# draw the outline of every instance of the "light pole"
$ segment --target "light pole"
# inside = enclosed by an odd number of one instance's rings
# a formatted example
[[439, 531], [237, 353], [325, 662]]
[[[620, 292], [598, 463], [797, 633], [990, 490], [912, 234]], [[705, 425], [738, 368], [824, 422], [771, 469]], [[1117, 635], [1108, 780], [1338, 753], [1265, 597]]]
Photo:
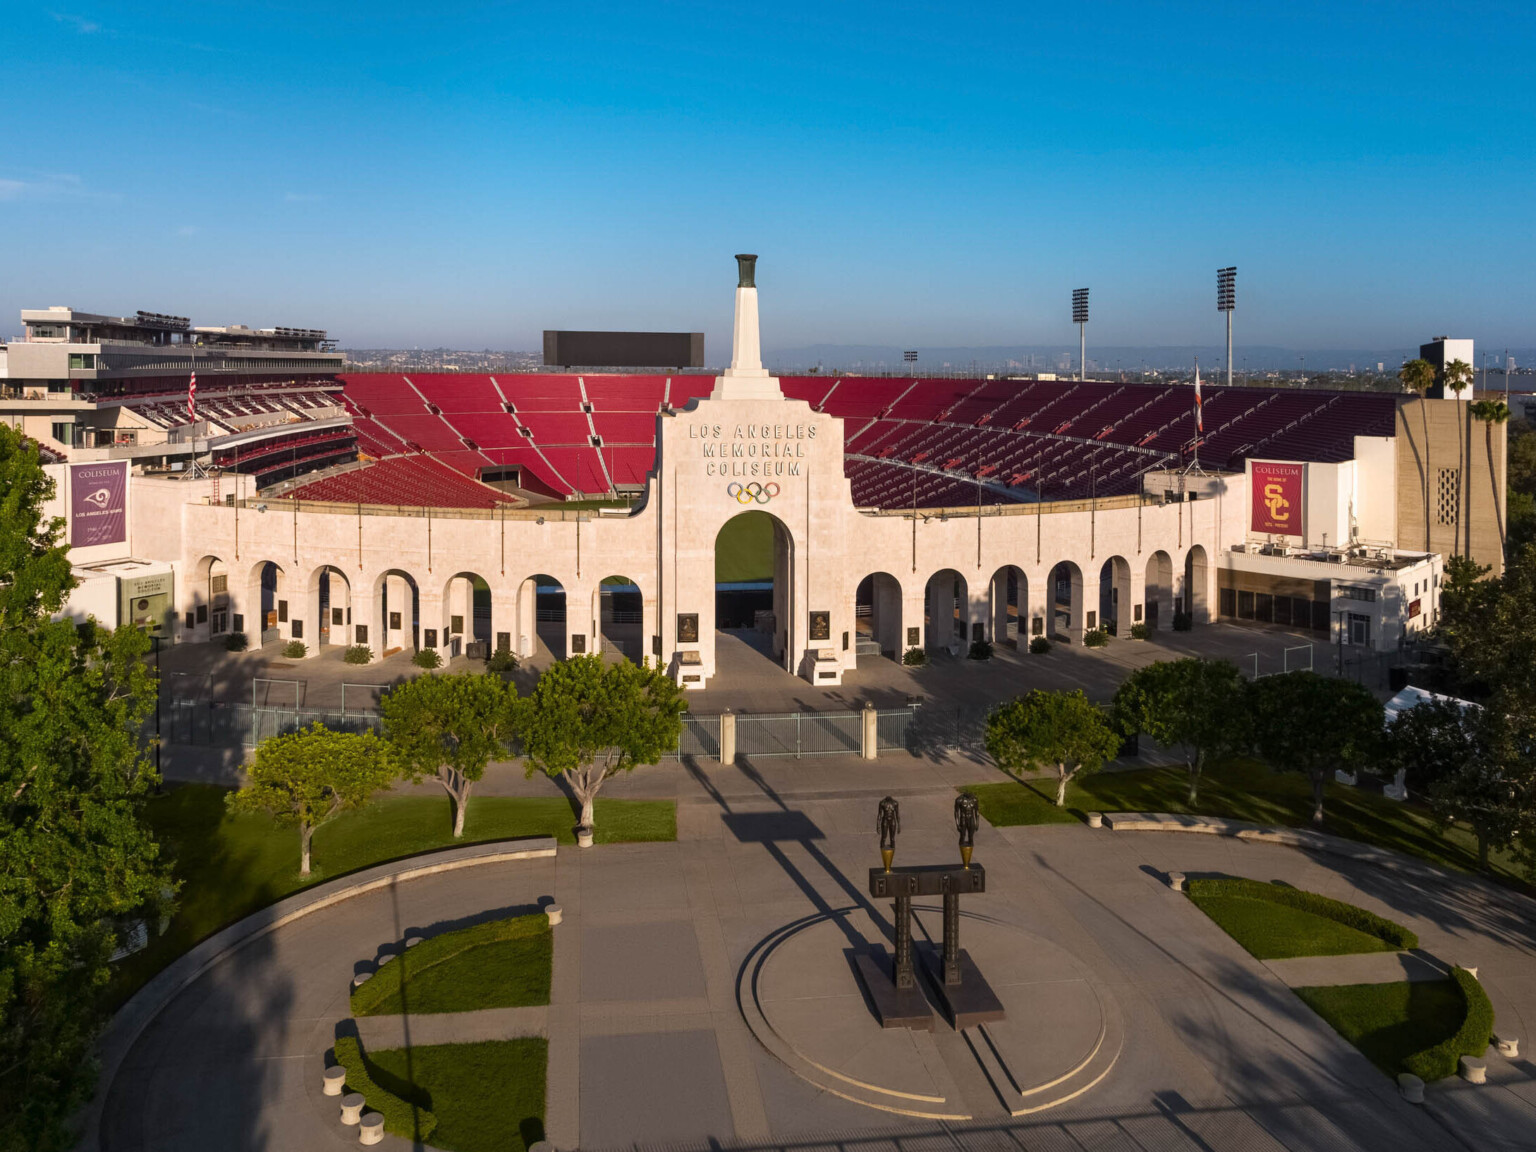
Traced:
[[1089, 288], [1073, 289], [1072, 298], [1072, 320], [1080, 327], [1080, 370], [1078, 380], [1086, 380], [1085, 335], [1085, 327], [1089, 317]]
[[1232, 315], [1235, 308], [1235, 265], [1217, 270], [1217, 305], [1219, 311], [1225, 313], [1226, 321], [1226, 381], [1228, 388], [1233, 385], [1232, 363], [1233, 341]]

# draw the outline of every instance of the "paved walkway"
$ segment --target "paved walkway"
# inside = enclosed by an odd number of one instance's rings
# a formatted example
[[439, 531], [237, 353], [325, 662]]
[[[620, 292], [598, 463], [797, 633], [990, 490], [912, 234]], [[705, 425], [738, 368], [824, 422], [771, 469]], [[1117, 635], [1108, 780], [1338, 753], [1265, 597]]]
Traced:
[[506, 1039], [547, 1035], [548, 1006], [525, 1007], [488, 1009], [451, 1013], [367, 1016], [356, 1018], [357, 1032], [365, 1050]]
[[854, 904], [887, 915], [862, 895], [864, 873], [875, 860], [874, 803], [886, 790], [902, 790], [901, 860], [942, 861], [954, 857], [953, 784], [986, 775], [976, 764], [827, 760], [643, 771], [615, 785], [613, 795], [671, 793], [679, 798], [679, 842], [561, 850], [556, 858], [434, 876], [362, 897], [279, 930], [209, 971], [146, 1030], [109, 1090], [103, 1146], [111, 1152], [237, 1148], [305, 1152], [354, 1144], [319, 1089], [325, 1054], [346, 1017], [348, 985], [356, 966], [413, 932], [442, 929], [491, 910], [526, 911], [552, 895], [565, 911], [555, 935], [554, 984], [544, 1023], [550, 1044], [546, 1132], [557, 1147], [824, 1147], [833, 1133], [862, 1152], [923, 1146], [1217, 1152], [1536, 1147], [1536, 1066], [1490, 1056], [1490, 1087], [1433, 1086], [1425, 1109], [1404, 1104], [1387, 1078], [1311, 1013], [1270, 967], [1252, 958], [1161, 878], [1169, 871], [1216, 871], [1290, 883], [1359, 905], [1413, 928], [1428, 953], [1478, 965], [1504, 1030], [1529, 1038], [1536, 1020], [1536, 903], [1473, 878], [1379, 868], [1362, 861], [1225, 837], [1111, 832], [1072, 824], [979, 831], [975, 857], [988, 868], [988, 890], [974, 910], [1021, 927], [1069, 954], [1108, 990], [1124, 1014], [1125, 1048], [1107, 1078], [1075, 1100], [1035, 1117], [1009, 1119], [962, 1037], [938, 1031], [933, 1046], [976, 1120], [948, 1127], [881, 1114], [810, 1087], [754, 1042], [734, 999], [743, 959], [770, 934], [796, 919]]
[[1423, 954], [1408, 952], [1378, 952], [1351, 955], [1302, 957], [1264, 961], [1265, 966], [1288, 987], [1333, 986], [1359, 984], [1378, 984], [1407, 981], [1420, 982], [1446, 979], [1451, 965]]

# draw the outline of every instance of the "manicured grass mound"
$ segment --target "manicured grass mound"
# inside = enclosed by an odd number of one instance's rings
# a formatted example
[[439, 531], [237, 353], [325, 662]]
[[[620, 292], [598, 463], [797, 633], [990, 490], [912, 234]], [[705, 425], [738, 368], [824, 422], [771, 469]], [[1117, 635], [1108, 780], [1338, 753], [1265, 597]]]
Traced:
[[[1274, 826], [1311, 827], [1311, 782], [1301, 773], [1276, 773], [1261, 763], [1239, 758], [1207, 769], [1200, 780], [1198, 803], [1187, 803], [1187, 774], [1180, 766], [1099, 773], [1068, 785], [1067, 808], [1078, 818], [1087, 811], [1192, 813], [1225, 817]], [[1413, 802], [1395, 802], [1368, 790], [1329, 783], [1325, 790], [1325, 831], [1418, 857], [1436, 865], [1467, 872], [1480, 871], [1475, 837], [1463, 826], [1444, 828], [1429, 810]], [[982, 813], [996, 826], [1063, 822], [1063, 811], [1054, 808], [1054, 780], [1040, 779], [966, 787], [982, 800]], [[1496, 879], [1530, 891], [1525, 874], [1509, 851], [1493, 853], [1491, 867]], [[1030, 791], [1035, 797], [1012, 797]]]
[[355, 1037], [347, 1036], [338, 1039], [334, 1047], [338, 1063], [347, 1070], [346, 1089], [363, 1094], [369, 1108], [383, 1115], [386, 1132], [405, 1138], [424, 1142], [437, 1127], [437, 1119], [429, 1107], [416, 1100], [406, 1100], [381, 1084], [374, 1078], [378, 1068], [364, 1056], [361, 1046]]
[[1460, 1056], [1483, 1057], [1494, 1030], [1495, 1019], [1492, 1005], [1479, 981], [1463, 968], [1454, 968], [1451, 974], [1460, 1002], [1461, 1018], [1456, 1031], [1445, 1039], [1411, 1055], [1403, 1061], [1404, 1068], [1427, 1082], [1457, 1074]]
[[1465, 1050], [1478, 1055], [1485, 1049], [1492, 1022], [1491, 1008], [1478, 1045], [1464, 1048], [1457, 1044], [1470, 1018], [1467, 997], [1456, 980], [1296, 988], [1295, 993], [1343, 1037], [1351, 1042], [1385, 1074], [1392, 1078], [1407, 1070], [1427, 1081], [1455, 1074], [1458, 1056]]
[[547, 916], [540, 913], [486, 922], [427, 939], [384, 966], [350, 995], [353, 1016], [443, 1013], [549, 1004], [552, 942]]
[[510, 1040], [428, 1046], [378, 1051], [369, 1057], [379, 1077], [404, 1099], [430, 1109], [437, 1121], [431, 1144], [451, 1152], [522, 1152], [544, 1137], [547, 1042], [544, 1038], [522, 1038]]
[[1294, 888], [1237, 877], [1192, 878], [1185, 887], [1190, 899], [1258, 960], [1413, 949], [1419, 945], [1416, 935], [1398, 924], [1350, 904]]
[[[469, 804], [464, 837], [455, 843], [447, 796], [387, 796], [360, 810], [347, 812], [321, 827], [314, 839], [314, 869], [310, 877], [300, 877], [298, 833], [261, 815], [231, 815], [223, 804], [227, 789], [202, 783], [175, 786], [146, 804], [146, 817], [181, 883], [177, 911], [167, 933], [118, 965], [112, 996], [120, 1002], [172, 960], [215, 931], [302, 888], [390, 860], [459, 844], [550, 835], [563, 844], [573, 844], [578, 813], [564, 797], [474, 797]], [[600, 843], [676, 840], [675, 802], [598, 798], [595, 811], [595, 840]]]

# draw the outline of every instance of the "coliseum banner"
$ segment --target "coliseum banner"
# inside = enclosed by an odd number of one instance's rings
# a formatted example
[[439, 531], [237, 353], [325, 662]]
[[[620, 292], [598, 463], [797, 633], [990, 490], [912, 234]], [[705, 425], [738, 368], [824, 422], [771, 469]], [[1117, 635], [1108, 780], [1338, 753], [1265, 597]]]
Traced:
[[1302, 497], [1304, 464], [1251, 462], [1252, 503], [1251, 532], [1302, 536]]
[[126, 542], [126, 495], [128, 462], [121, 462], [72, 465], [70, 472], [71, 510], [70, 523], [70, 542], [74, 548]]

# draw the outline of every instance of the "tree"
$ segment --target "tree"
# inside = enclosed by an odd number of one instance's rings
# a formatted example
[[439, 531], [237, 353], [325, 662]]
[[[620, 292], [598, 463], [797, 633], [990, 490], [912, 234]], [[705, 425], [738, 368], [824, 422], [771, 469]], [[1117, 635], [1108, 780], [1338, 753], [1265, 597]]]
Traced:
[[1406, 390], [1423, 396], [1435, 382], [1435, 369], [1429, 361], [1422, 359], [1414, 359], [1404, 363], [1398, 374], [1398, 378]]
[[385, 743], [370, 732], [360, 734], [333, 731], [316, 722], [308, 729], [273, 737], [258, 744], [254, 763], [248, 772], [246, 785], [226, 799], [231, 811], [263, 811], [280, 823], [297, 825], [300, 836], [301, 875], [308, 876], [311, 870], [311, 842], [316, 828], [342, 811], [362, 806], [379, 790], [388, 786], [395, 774]]
[[473, 784], [481, 779], [490, 761], [506, 756], [516, 728], [516, 695], [498, 675], [467, 673], [448, 675], [426, 674], [394, 687], [382, 700], [383, 729], [394, 759], [405, 777], [414, 782], [431, 775], [445, 789], [453, 807], [453, 835], [457, 838], [463, 834], [467, 806]]
[[556, 663], [541, 675], [531, 694], [519, 702], [519, 727], [529, 778], [537, 770], [551, 777], [564, 777], [581, 806], [580, 825], [593, 828], [595, 798], [604, 783], [617, 773], [631, 771], [639, 764], [651, 764], [678, 745], [684, 707], [681, 690], [659, 666], [626, 662], [609, 663], [593, 653]]
[[1487, 870], [1491, 849], [1509, 847], [1523, 831], [1531, 830], [1536, 809], [1536, 766], [1533, 762], [1532, 732], [1515, 717], [1498, 709], [1473, 706], [1439, 718], [1448, 739], [1459, 739], [1461, 753], [1446, 763], [1445, 770], [1428, 784], [1427, 793], [1432, 810], [1444, 821], [1462, 821], [1471, 828], [1478, 841], [1479, 867]]
[[1249, 688], [1253, 706], [1254, 744], [1259, 754], [1276, 770], [1304, 772], [1311, 780], [1314, 804], [1313, 823], [1322, 823], [1324, 788], [1335, 770], [1355, 770], [1378, 762], [1383, 728], [1383, 707], [1369, 691], [1355, 682], [1328, 678], [1306, 670], [1275, 675], [1257, 681]]
[[1382, 768], [1393, 774], [1402, 771], [1411, 795], [1425, 795], [1437, 781], [1453, 773], [1466, 752], [1468, 736], [1464, 723], [1464, 703], [1448, 699], [1430, 699], [1399, 712], [1385, 732], [1382, 753]]
[[1476, 377], [1473, 368], [1464, 361], [1457, 359], [1446, 365], [1440, 376], [1439, 381], [1447, 392], [1459, 391], [1472, 385]]
[[1246, 685], [1236, 667], [1228, 661], [1187, 658], [1174, 661], [1160, 661], [1136, 671], [1121, 685], [1114, 698], [1116, 720], [1124, 732], [1143, 731], [1164, 746], [1183, 745], [1187, 751], [1186, 762], [1189, 782], [1188, 803], [1196, 804], [1199, 779], [1208, 761], [1240, 753], [1249, 743]]
[[55, 487], [39, 463], [36, 447], [8, 426], [0, 426], [0, 829], [0, 1068], [0, 1150], [52, 1150], [74, 1144], [66, 1121], [92, 1087], [91, 1048], [106, 1018], [102, 997], [119, 926], [136, 917], [156, 918], [167, 909], [168, 871], [143, 818], [143, 804], [159, 782], [148, 755], [143, 723], [155, 704], [156, 681], [144, 658], [149, 641], [132, 627], [112, 630], [53, 619], [74, 584], [59, 519], [44, 520], [43, 508]]
[[1482, 579], [1488, 570], [1456, 558], [1446, 564], [1447, 578], [1442, 592], [1440, 633], [1452, 649], [1458, 672], [1502, 711], [1528, 716], [1536, 715], [1536, 542], [1514, 554], [1499, 579]]
[[985, 742], [988, 753], [1000, 767], [1013, 774], [1050, 769], [1055, 771], [1057, 782], [1055, 805], [1064, 807], [1067, 784], [1073, 779], [1097, 771], [1118, 752], [1122, 739], [1097, 706], [1089, 702], [1082, 691], [1058, 692], [1036, 690], [996, 707], [988, 717]]

